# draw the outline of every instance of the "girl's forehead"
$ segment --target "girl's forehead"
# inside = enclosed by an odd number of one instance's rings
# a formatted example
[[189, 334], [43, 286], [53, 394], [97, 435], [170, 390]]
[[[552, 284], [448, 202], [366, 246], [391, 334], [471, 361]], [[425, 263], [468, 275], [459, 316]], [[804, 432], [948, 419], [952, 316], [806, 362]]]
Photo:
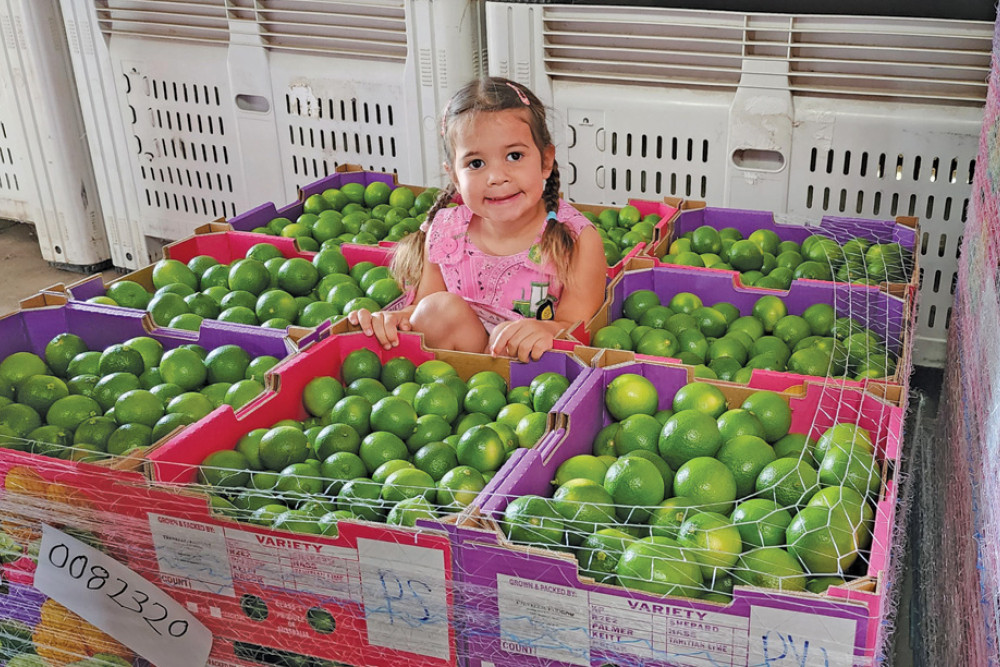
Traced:
[[476, 111], [466, 113], [454, 118], [450, 134], [455, 148], [501, 141], [507, 143], [518, 141], [534, 143], [530, 112], [526, 109], [508, 109], [499, 111]]

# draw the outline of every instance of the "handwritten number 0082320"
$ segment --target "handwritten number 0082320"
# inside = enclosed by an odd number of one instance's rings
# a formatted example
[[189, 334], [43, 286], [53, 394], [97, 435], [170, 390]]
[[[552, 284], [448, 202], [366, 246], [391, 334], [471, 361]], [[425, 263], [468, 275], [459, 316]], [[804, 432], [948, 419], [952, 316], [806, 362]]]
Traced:
[[[147, 609], [146, 605], [150, 600], [149, 596], [141, 590], [131, 589], [128, 582], [117, 576], [113, 576], [101, 565], [90, 565], [88, 556], [81, 554], [72, 557], [69, 547], [61, 543], [52, 546], [47, 555], [49, 562], [58, 569], [65, 569], [71, 578], [82, 581], [89, 571], [89, 575], [83, 583], [87, 589], [95, 592], [100, 591], [113, 579], [115, 583], [109, 584], [109, 589], [113, 586], [118, 586], [114, 593], [106, 593], [107, 597], [123, 609], [140, 615], [143, 621], [158, 635], [164, 635], [160, 626], [169, 616], [166, 606], [154, 601]], [[168, 635], [175, 638], [183, 637], [188, 630], [188, 621], [181, 619], [176, 619], [167, 624], [165, 629]], [[129, 591], [129, 596], [122, 598]]]

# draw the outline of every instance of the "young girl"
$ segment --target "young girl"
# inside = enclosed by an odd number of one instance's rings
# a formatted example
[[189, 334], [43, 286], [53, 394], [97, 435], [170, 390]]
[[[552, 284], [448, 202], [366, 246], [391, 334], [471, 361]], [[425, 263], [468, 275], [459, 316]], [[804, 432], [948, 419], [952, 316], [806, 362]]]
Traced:
[[[442, 134], [448, 160], [445, 166], [451, 182], [439, 195], [420, 230], [402, 239], [395, 253], [391, 269], [401, 284], [415, 290], [412, 304], [396, 312], [357, 310], [348, 315], [349, 321], [376, 338], [387, 349], [398, 344], [397, 331], [421, 331], [429, 347], [536, 359], [553, 345], [553, 338], [562, 330], [594, 315], [604, 299], [606, 264], [599, 234], [585, 217], [559, 198], [560, 180], [543, 104], [528, 89], [507, 79], [492, 77], [472, 81], [455, 94], [446, 106], [442, 120]], [[458, 193], [461, 205], [447, 207]]]

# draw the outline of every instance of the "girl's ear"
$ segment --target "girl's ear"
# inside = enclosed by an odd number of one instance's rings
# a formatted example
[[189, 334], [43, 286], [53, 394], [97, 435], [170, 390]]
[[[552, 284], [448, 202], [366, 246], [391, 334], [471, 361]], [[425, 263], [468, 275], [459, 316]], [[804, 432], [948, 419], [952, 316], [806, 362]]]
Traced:
[[450, 164], [447, 162], [443, 162], [442, 164], [446, 173], [450, 179], [453, 185], [457, 188], [458, 184], [456, 177], [452, 169]]
[[542, 171], [544, 179], [547, 180], [551, 174], [555, 160], [555, 146], [550, 144], [542, 152]]

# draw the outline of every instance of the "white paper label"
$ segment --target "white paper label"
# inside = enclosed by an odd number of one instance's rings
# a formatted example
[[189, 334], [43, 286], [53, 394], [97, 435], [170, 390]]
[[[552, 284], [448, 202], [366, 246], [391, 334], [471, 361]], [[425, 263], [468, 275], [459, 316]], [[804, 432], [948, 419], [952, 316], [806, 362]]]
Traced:
[[225, 529], [234, 577], [240, 582], [252, 582], [258, 585], [308, 593], [320, 596], [356, 601], [361, 594], [356, 550], [327, 545], [307, 540], [298, 540], [238, 529]]
[[449, 612], [443, 550], [364, 539], [357, 541], [361, 571], [362, 595], [365, 611], [369, 644], [448, 660], [451, 655], [451, 640], [449, 634]]
[[196, 667], [205, 665], [212, 645], [212, 633], [183, 607], [140, 575], [96, 549], [48, 525], [43, 525], [42, 539], [34, 582], [35, 587], [151, 662], [161, 667]]
[[766, 665], [770, 667], [851, 667], [854, 663], [854, 650], [857, 621], [812, 614], [805, 611], [753, 607], [750, 616], [750, 664]]
[[592, 647], [685, 667], [716, 667], [720, 665], [746, 665], [749, 620], [742, 617], [684, 606], [649, 602], [631, 598], [592, 592], [590, 596], [590, 612]]
[[590, 666], [589, 618], [587, 592], [558, 585], [497, 574], [501, 649], [508, 652], [584, 666]]
[[172, 586], [234, 597], [233, 579], [223, 529], [218, 526], [150, 513], [149, 518], [151, 533], [162, 581]]

